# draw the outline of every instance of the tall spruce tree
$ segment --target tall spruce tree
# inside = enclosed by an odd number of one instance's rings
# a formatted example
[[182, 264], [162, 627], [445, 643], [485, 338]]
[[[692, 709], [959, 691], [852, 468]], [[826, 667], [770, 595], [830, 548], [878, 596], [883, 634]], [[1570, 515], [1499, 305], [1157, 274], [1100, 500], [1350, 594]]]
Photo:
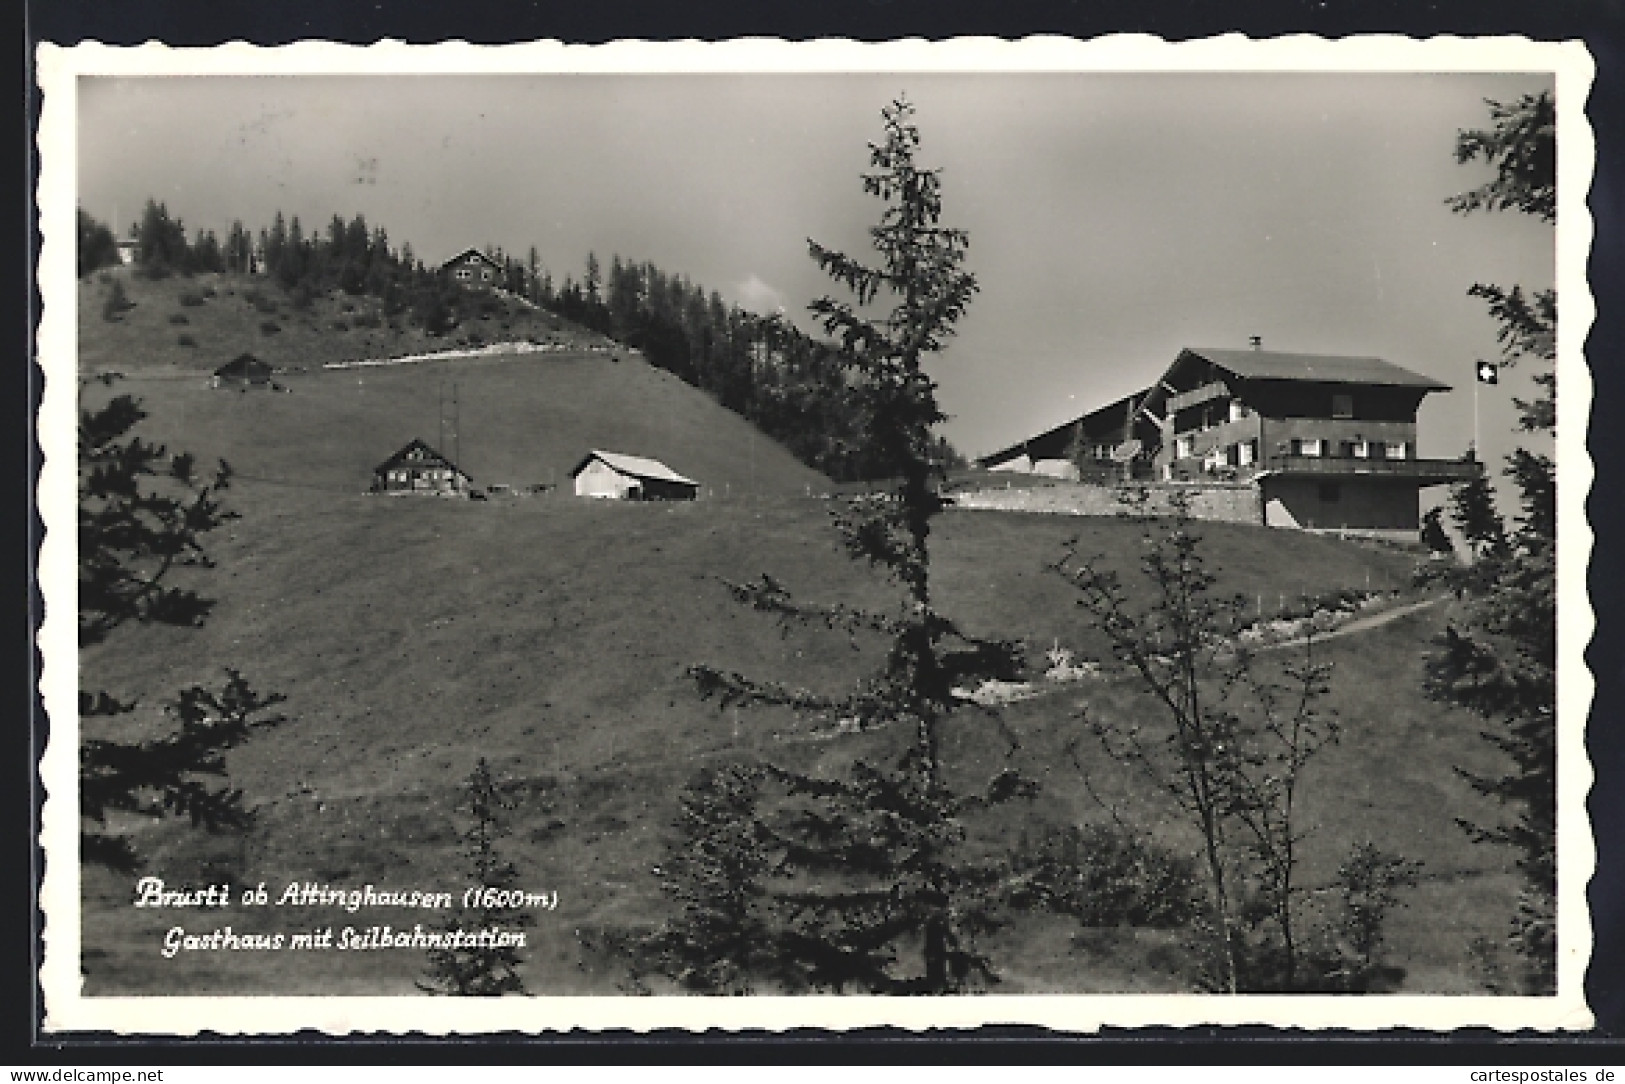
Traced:
[[115, 239], [110, 228], [80, 208], [77, 212], [77, 272], [80, 277], [104, 267], [115, 266], [120, 263], [120, 257]]
[[1451, 516], [1467, 543], [1471, 555], [1475, 558], [1497, 558], [1506, 556], [1510, 549], [1504, 521], [1496, 508], [1494, 487], [1485, 475], [1480, 474], [1453, 487], [1450, 502]]
[[[823, 297], [809, 306], [840, 345], [870, 453], [895, 488], [852, 502], [834, 518], [849, 556], [883, 571], [901, 591], [891, 612], [800, 604], [772, 577], [728, 587], [738, 600], [783, 622], [877, 638], [887, 648], [879, 671], [848, 694], [832, 697], [703, 665], [690, 670], [702, 690], [724, 703], [781, 705], [845, 720], [848, 729], [878, 737], [879, 758], [851, 755], [839, 767], [811, 773], [769, 763], [747, 809], [751, 830], [734, 834], [764, 855], [751, 921], [767, 916], [747, 958], [733, 960], [736, 969], [755, 968], [782, 989], [826, 989], [881, 993], [947, 994], [997, 979], [990, 960], [976, 947], [976, 936], [994, 926], [1009, 872], [1007, 860], [967, 853], [967, 819], [974, 811], [1034, 793], [1032, 784], [1005, 770], [973, 793], [955, 790], [944, 762], [944, 728], [963, 702], [953, 690], [992, 677], [1011, 677], [1021, 668], [1016, 644], [970, 636], [934, 607], [928, 543], [932, 519], [945, 507], [934, 484], [932, 427], [944, 419], [925, 361], [944, 348], [978, 286], [965, 265], [968, 235], [942, 224], [941, 173], [916, 164], [920, 138], [909, 102], [899, 99], [883, 111], [884, 140], [869, 147], [872, 171], [863, 175], [863, 188], [886, 204], [879, 223], [868, 231], [879, 260], [873, 266], [809, 240], [813, 260], [854, 295], [856, 302]], [[690, 935], [724, 953], [740, 940], [715, 924], [686, 927]], [[864, 314], [888, 303], [891, 308], [877, 319]], [[688, 845], [710, 845], [703, 832]], [[732, 866], [758, 870], [749, 860]]]
[[[1505, 473], [1519, 490], [1522, 514], [1509, 532], [1491, 510], [1476, 517], [1492, 529], [1479, 543], [1476, 565], [1457, 580], [1468, 601], [1462, 617], [1449, 625], [1428, 661], [1427, 684], [1432, 696], [1467, 707], [1491, 724], [1483, 738], [1508, 758], [1509, 768], [1498, 774], [1462, 772], [1478, 791], [1509, 807], [1513, 824], [1462, 822], [1475, 839], [1513, 846], [1525, 881], [1508, 940], [1524, 961], [1519, 983], [1526, 994], [1555, 993], [1557, 977], [1557, 685], [1556, 468], [1552, 458], [1520, 447], [1509, 459]], [[1455, 152], [1459, 164], [1481, 160], [1495, 171], [1490, 182], [1446, 201], [1457, 212], [1512, 210], [1552, 224], [1557, 214], [1555, 103], [1544, 91], [1509, 104], [1490, 101], [1491, 128], [1460, 132]], [[1556, 292], [1475, 283], [1468, 293], [1484, 299], [1496, 324], [1506, 367], [1530, 359], [1542, 367], [1531, 377], [1542, 392], [1531, 402], [1517, 401], [1522, 430], [1556, 433]], [[1457, 492], [1475, 507], [1487, 504], [1489, 487], [1487, 480]]]
[[[481, 757], [466, 782], [464, 808], [472, 822], [464, 835], [466, 865], [464, 871], [478, 894], [475, 908], [449, 913], [439, 925], [441, 933], [515, 931], [535, 925], [535, 918], [527, 911], [501, 905], [501, 896], [518, 890], [519, 878], [516, 867], [500, 851], [498, 843], [509, 832], [502, 815], [515, 809], [514, 803], [504, 797], [487, 761]], [[462, 996], [497, 996], [527, 993], [519, 970], [520, 958], [517, 946], [504, 944], [478, 945], [430, 949], [425, 976], [416, 983], [420, 989], [436, 994]]]
[[137, 250], [137, 261], [145, 275], [154, 278], [162, 278], [174, 272], [188, 272], [191, 268], [191, 252], [186, 240], [183, 224], [177, 219], [171, 219], [164, 204], [148, 199], [136, 234]]

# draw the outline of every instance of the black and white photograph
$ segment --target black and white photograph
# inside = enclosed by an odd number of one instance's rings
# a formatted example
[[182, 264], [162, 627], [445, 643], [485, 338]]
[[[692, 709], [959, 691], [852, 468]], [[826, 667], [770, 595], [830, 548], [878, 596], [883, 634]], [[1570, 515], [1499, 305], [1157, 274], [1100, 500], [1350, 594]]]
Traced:
[[42, 49], [40, 334], [43, 665], [46, 1027], [152, 1034], [780, 1027], [1229, 1024], [1362, 1028], [1587, 1028], [1588, 700], [1586, 369], [1590, 57], [1581, 43], [1400, 39], [679, 44]]

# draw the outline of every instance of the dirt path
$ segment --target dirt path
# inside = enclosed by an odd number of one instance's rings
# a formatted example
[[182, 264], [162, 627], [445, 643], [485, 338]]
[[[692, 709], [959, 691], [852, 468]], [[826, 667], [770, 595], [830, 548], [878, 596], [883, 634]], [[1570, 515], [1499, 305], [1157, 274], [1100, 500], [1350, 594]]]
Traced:
[[[1356, 617], [1333, 629], [1312, 634], [1316, 643], [1373, 630], [1436, 605], [1445, 600], [1442, 596], [1404, 604], [1378, 612]], [[1038, 699], [1078, 689], [1087, 679], [1058, 681], [1038, 680], [1012, 684], [1008, 698], [996, 701], [999, 705]], [[1251, 649], [1254, 654], [1303, 646], [1310, 640], [1310, 636], [1298, 636], [1293, 638], [1253, 645]], [[1125, 672], [1108, 672], [1098, 674], [1093, 680], [1115, 681], [1129, 677]], [[825, 740], [838, 735], [833, 732], [820, 732], [814, 735], [798, 736], [792, 740]]]
[[[1374, 629], [1401, 618], [1439, 604], [1444, 598], [1435, 597], [1407, 604], [1356, 618], [1327, 632], [1316, 634], [1314, 640], [1320, 642]], [[1264, 645], [1255, 650], [1271, 650], [1304, 645], [1309, 637], [1298, 637]]]

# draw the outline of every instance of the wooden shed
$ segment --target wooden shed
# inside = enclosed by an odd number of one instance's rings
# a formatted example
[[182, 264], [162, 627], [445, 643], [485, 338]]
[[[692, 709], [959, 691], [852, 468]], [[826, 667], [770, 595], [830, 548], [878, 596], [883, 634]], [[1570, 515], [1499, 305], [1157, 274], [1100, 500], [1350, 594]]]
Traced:
[[273, 371], [272, 366], [248, 353], [243, 353], [236, 358], [215, 370], [213, 374], [212, 387], [262, 388], [271, 388]]
[[660, 461], [648, 458], [598, 450], [588, 453], [571, 472], [576, 495], [581, 496], [630, 500], [693, 500], [698, 496], [699, 483], [677, 473]]
[[376, 493], [452, 496], [466, 496], [471, 490], [472, 478], [444, 456], [421, 440], [414, 439], [377, 467], [373, 471], [372, 491]]

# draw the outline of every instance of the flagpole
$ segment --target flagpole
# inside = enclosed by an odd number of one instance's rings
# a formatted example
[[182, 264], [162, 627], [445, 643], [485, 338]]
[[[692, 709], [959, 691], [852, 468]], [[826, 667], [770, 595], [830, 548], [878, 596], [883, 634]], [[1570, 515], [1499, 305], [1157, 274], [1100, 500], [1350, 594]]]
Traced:
[[1480, 421], [1479, 408], [1479, 386], [1481, 382], [1477, 366], [1475, 366], [1474, 378], [1473, 417], [1474, 424], [1473, 433], [1473, 453], [1475, 461], [1482, 462], [1479, 440]]

